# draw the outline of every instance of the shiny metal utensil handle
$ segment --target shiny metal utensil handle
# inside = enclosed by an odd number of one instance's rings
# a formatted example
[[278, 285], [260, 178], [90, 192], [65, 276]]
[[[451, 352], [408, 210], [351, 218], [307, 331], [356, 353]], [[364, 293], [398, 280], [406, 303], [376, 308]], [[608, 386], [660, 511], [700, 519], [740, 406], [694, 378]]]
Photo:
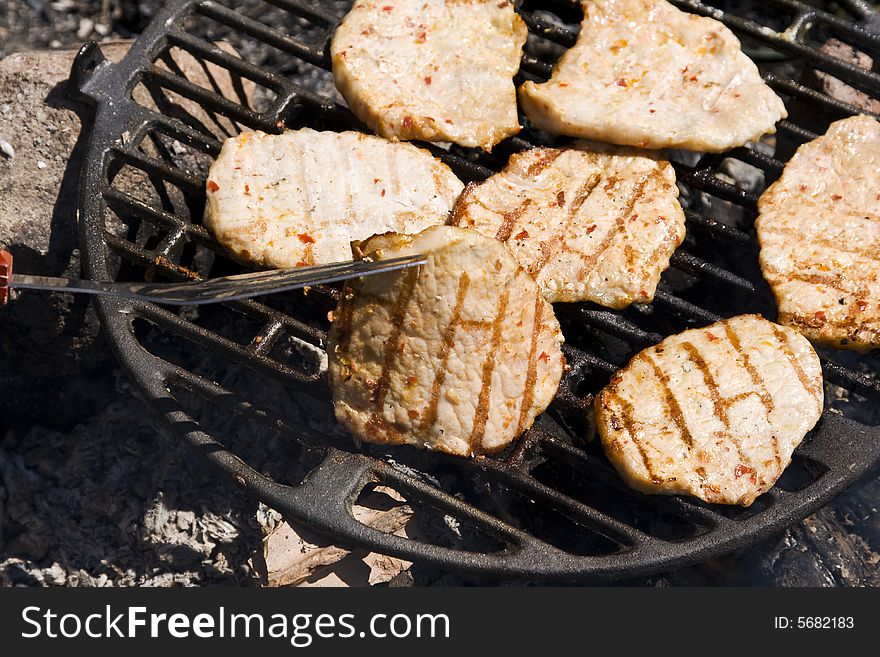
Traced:
[[0, 304], [7, 302], [9, 288], [70, 292], [131, 298], [171, 305], [197, 305], [227, 301], [298, 289], [418, 266], [426, 263], [425, 256], [416, 255], [380, 261], [353, 261], [280, 270], [262, 271], [211, 279], [178, 283], [122, 283], [13, 274], [12, 255], [0, 250]]

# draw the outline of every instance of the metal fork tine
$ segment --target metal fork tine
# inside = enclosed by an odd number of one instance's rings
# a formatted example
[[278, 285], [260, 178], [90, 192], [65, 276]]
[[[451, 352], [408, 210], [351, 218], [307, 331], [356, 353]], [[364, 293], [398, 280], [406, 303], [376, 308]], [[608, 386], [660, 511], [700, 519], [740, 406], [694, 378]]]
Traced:
[[84, 293], [132, 298], [170, 305], [197, 305], [228, 301], [320, 285], [423, 265], [426, 261], [424, 256], [417, 254], [383, 261], [352, 261], [289, 269], [254, 272], [200, 281], [190, 281], [178, 283], [120, 283], [20, 275], [13, 274], [6, 277], [8, 287]]

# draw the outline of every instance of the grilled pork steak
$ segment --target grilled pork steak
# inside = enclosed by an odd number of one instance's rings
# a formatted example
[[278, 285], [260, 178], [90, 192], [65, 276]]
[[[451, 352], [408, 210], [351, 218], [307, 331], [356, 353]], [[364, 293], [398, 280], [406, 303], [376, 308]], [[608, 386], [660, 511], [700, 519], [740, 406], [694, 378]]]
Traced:
[[449, 168], [423, 149], [355, 132], [318, 132], [308, 128], [272, 136], [261, 132], [245, 133], [227, 140], [209, 172], [204, 223], [222, 244], [238, 257], [264, 266], [282, 268], [342, 261], [351, 259], [350, 241], [386, 231], [417, 232], [430, 225], [443, 224], [463, 186]]
[[599, 432], [606, 454], [625, 481], [634, 488], [649, 494], [688, 494], [713, 503], [750, 505], [757, 496], [769, 490], [790, 462], [793, 451], [818, 420], [824, 407], [820, 361], [808, 341], [796, 332], [754, 315], [742, 315], [702, 328], [685, 331], [637, 354], [598, 396], [595, 403]]
[[328, 340], [329, 374], [337, 419], [361, 440], [377, 443], [404, 444], [461, 455], [497, 452], [528, 428], [555, 396], [564, 366], [561, 345], [563, 339], [551, 305], [544, 300], [537, 285], [502, 244], [475, 231], [445, 226], [429, 228], [415, 236], [392, 234], [374, 236], [357, 247], [364, 258], [387, 259], [417, 253], [426, 254], [428, 261], [422, 268], [361, 278], [348, 284], [334, 318]]
[[583, 2], [584, 18], [577, 44], [562, 56], [549, 82], [538, 84], [527, 80], [520, 89], [520, 100], [532, 124], [548, 132], [649, 148], [675, 147], [716, 152], [739, 146], [773, 130], [776, 122], [787, 115], [781, 100], [764, 84], [754, 63], [741, 52], [739, 40], [720, 22], [680, 11], [663, 0], [593, 0]]
[[670, 257], [685, 235], [685, 217], [679, 204], [674, 169], [661, 157], [634, 149], [583, 143], [578, 148], [564, 149], [537, 148], [513, 155], [505, 169], [479, 184], [469, 185], [454, 208], [452, 222], [457, 226], [473, 228], [505, 243], [542, 288], [546, 299], [552, 302], [591, 301], [614, 308], [622, 308], [633, 302], [651, 302], [662, 271], [668, 267]]
[[334, 33], [331, 48], [333, 73], [336, 84], [352, 111], [376, 133], [389, 138], [446, 142], [489, 150], [504, 138], [519, 132], [515, 89], [512, 78], [518, 71], [528, 29], [507, 0], [384, 0], [377, 2], [359, 0]]
[[880, 347], [880, 122], [868, 116], [856, 116], [833, 123], [825, 135], [801, 146], [785, 167], [782, 175], [760, 198], [756, 228], [761, 247], [760, 260], [763, 273], [774, 292], [779, 308], [779, 321], [796, 329], [812, 340], [837, 347], [865, 351]]

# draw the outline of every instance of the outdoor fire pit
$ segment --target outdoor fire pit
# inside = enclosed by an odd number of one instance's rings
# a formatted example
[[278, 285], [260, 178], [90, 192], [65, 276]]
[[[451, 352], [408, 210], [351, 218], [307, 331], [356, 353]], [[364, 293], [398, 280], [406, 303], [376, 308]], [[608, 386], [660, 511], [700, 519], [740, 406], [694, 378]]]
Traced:
[[[830, 122], [858, 112], [876, 113], [880, 95], [880, 74], [870, 68], [880, 55], [880, 20], [867, 2], [741, 2], [672, 0], [681, 9], [716, 18], [732, 29], [790, 111], [773, 138], [722, 154], [672, 153], [689, 235], [674, 256], [652, 303], [617, 312], [589, 304], [557, 304], [569, 369], [552, 406], [520, 441], [499, 456], [470, 460], [413, 450], [356, 444], [333, 420], [326, 374], [325, 336], [340, 289], [325, 286], [299, 293], [179, 310], [114, 298], [96, 301], [103, 331], [126, 376], [168, 430], [220, 473], [215, 484], [220, 493], [237, 487], [293, 522], [347, 547], [378, 552], [414, 562], [417, 573], [455, 572], [470, 579], [633, 581], [726, 555], [776, 535], [823, 507], [872, 470], [880, 456], [880, 387], [877, 357], [820, 350], [826, 382], [826, 411], [776, 486], [747, 509], [714, 506], [687, 499], [648, 497], [626, 488], [593, 439], [592, 397], [634, 353], [676, 332], [749, 311], [775, 318], [775, 304], [757, 266], [758, 247], [753, 227], [758, 197], [798, 146], [822, 133]], [[224, 138], [249, 129], [278, 132], [286, 128], [364, 129], [344, 105], [331, 83], [328, 41], [347, 4], [276, 0], [239, 6], [215, 0], [169, 0], [119, 64], [109, 64], [97, 43], [83, 45], [72, 68], [69, 95], [91, 109], [81, 178], [79, 226], [85, 276], [101, 280], [182, 280], [245, 272], [201, 225], [205, 175]], [[577, 1], [517, 2], [531, 33], [517, 81], [546, 79], [555, 60], [575, 42], [580, 15]], [[484, 179], [502, 167], [511, 153], [556, 140], [527, 129], [489, 153], [426, 145], [466, 182]], [[775, 540], [746, 553], [769, 568], [731, 572], [722, 560], [681, 574], [682, 581], [759, 581], [794, 582]], [[393, 507], [407, 507], [415, 531], [370, 526], [355, 508], [376, 504], [377, 491]], [[829, 562], [828, 550], [799, 525], [787, 534], [791, 549]], [[840, 557], [842, 563], [870, 560], [880, 534], [869, 528], [864, 551]], [[851, 511], [874, 494], [854, 492], [836, 506]], [[198, 77], [180, 69], [181, 56], [203, 64]], [[831, 523], [813, 520], [813, 533], [844, 531]], [[875, 492], [870, 477], [860, 486]], [[874, 511], [857, 511], [864, 522]]]

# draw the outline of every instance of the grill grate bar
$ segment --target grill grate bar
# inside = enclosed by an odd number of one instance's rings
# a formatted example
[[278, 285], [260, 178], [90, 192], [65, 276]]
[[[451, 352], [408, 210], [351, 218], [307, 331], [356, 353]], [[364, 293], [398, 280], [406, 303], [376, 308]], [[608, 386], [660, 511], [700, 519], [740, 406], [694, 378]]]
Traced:
[[581, 308], [576, 312], [584, 322], [597, 328], [615, 337], [619, 337], [633, 344], [648, 346], [659, 342], [664, 338], [661, 334], [644, 330], [622, 316], [614, 312], [595, 307], [593, 308]]
[[856, 387], [864, 391], [872, 393], [876, 395], [880, 394], [880, 380], [868, 377], [831, 361], [826, 358], [822, 358], [822, 365], [823, 373], [825, 377], [840, 384], [844, 387]]
[[651, 536], [598, 510], [559, 492], [517, 469], [500, 466], [495, 461], [485, 460], [480, 468], [492, 478], [511, 487], [515, 490], [526, 493], [558, 510], [563, 511], [571, 520], [597, 530], [608, 538], [621, 545], [628, 546], [647, 543], [655, 540]]
[[200, 178], [187, 173], [163, 160], [146, 154], [141, 151], [126, 147], [119, 147], [112, 150], [119, 161], [133, 166], [151, 175], [158, 175], [167, 181], [193, 194], [203, 194], [203, 182]]
[[[182, 48], [202, 59], [209, 61], [229, 71], [263, 86], [277, 93], [285, 92], [289, 86], [283, 79], [236, 56], [219, 48], [210, 42], [183, 31], [175, 31], [168, 33], [169, 46], [177, 46]], [[246, 99], [242, 98], [242, 103]]]
[[[780, 51], [792, 54], [814, 67], [827, 72], [847, 82], [861, 90], [870, 93], [880, 87], [880, 75], [819, 52], [817, 49], [799, 42], [790, 35], [777, 33], [765, 27], [727, 12], [721, 12], [696, 0], [671, 0], [672, 4], [705, 16], [716, 18], [736, 32], [748, 35]], [[873, 36], [862, 28], [858, 28], [828, 13], [816, 11], [811, 11], [814, 20], [819, 19], [826, 24], [832, 25], [839, 32], [869, 48], [875, 45]], [[805, 9], [804, 5], [798, 4], [797, 9]]]
[[328, 435], [320, 433], [311, 428], [308, 421], [297, 414], [291, 415], [291, 408], [287, 409], [286, 414], [282, 415], [275, 411], [254, 403], [223, 386], [207, 378], [185, 369], [178, 368], [167, 382], [171, 385], [179, 384], [184, 386], [191, 392], [209, 401], [223, 402], [223, 406], [247, 419], [278, 432], [295, 438], [312, 448], [327, 450]]
[[158, 133], [176, 140], [201, 152], [213, 158], [219, 154], [222, 145], [221, 141], [213, 135], [196, 129], [175, 118], [164, 116], [151, 118], [149, 128], [154, 130]]
[[543, 19], [534, 13], [525, 11], [519, 11], [519, 14], [529, 29], [530, 33], [544, 38], [554, 42], [567, 48], [574, 46], [577, 40], [579, 30], [565, 26], [561, 26]]
[[564, 343], [562, 348], [568, 364], [576, 364], [573, 366], [586, 365], [596, 370], [611, 374], [617, 371], [619, 367], [591, 353], [577, 348], [569, 343]]
[[264, 355], [268, 354], [272, 347], [283, 333], [283, 323], [275, 319], [266, 324], [259, 334], [256, 335], [250, 345], [250, 348], [254, 353]]
[[[265, 321], [279, 321], [291, 335], [304, 340], [320, 347], [326, 342], [326, 332], [303, 322], [289, 315], [275, 310], [268, 306], [253, 299], [241, 299], [223, 304], [250, 317]], [[142, 267], [159, 271], [165, 279], [177, 281], [202, 279], [198, 274], [155, 258], [148, 252], [141, 250], [130, 242], [107, 231], [104, 236], [109, 247], [131, 262]]]
[[260, 353], [256, 353], [249, 349], [212, 331], [202, 329], [171, 312], [152, 304], [143, 304], [137, 312], [141, 318], [173, 332], [214, 352], [222, 354], [233, 361], [275, 378], [286, 384], [293, 384], [309, 389], [323, 388], [326, 383], [320, 375], [310, 374], [283, 364]]
[[724, 223], [684, 207], [684, 213], [689, 227], [693, 227], [716, 240], [743, 245], [751, 245], [751, 238], [748, 233]]
[[677, 179], [695, 189], [708, 192], [719, 199], [726, 200], [753, 211], [757, 210], [757, 196], [753, 193], [744, 190], [717, 177], [711, 168], [701, 168], [691, 167], [673, 160], [672, 164], [676, 171]]
[[733, 149], [726, 154], [727, 156], [756, 167], [777, 177], [782, 171], [784, 164], [778, 160], [765, 154], [746, 146]]
[[157, 83], [161, 86], [201, 105], [213, 108], [236, 122], [254, 129], [258, 129], [268, 132], [277, 132], [277, 125], [268, 121], [260, 114], [228, 99], [217, 93], [206, 89], [184, 78], [169, 72], [154, 65], [152, 69], [144, 74], [145, 80]]
[[301, 42], [263, 24], [247, 17], [237, 11], [231, 10], [210, 0], [200, 3], [197, 7], [198, 12], [227, 26], [241, 31], [263, 42], [295, 56], [304, 61], [326, 69], [330, 68], [330, 61], [329, 54], [321, 47], [311, 45]]
[[726, 523], [727, 519], [719, 513], [707, 507], [690, 503], [682, 499], [662, 496], [644, 496], [627, 486], [616, 473], [611, 465], [593, 458], [582, 450], [543, 432], [539, 444], [547, 454], [583, 471], [585, 475], [594, 478], [603, 484], [621, 492], [627, 496], [641, 500], [664, 511], [692, 520], [697, 520], [710, 529]]
[[176, 228], [166, 236], [160, 243], [155, 250], [155, 254], [157, 258], [162, 257], [167, 259], [188, 241], [188, 235], [186, 230], [182, 228]]
[[542, 61], [528, 54], [524, 53], [520, 63], [521, 71], [525, 71], [534, 75], [540, 79], [546, 79], [550, 77], [552, 73], [552, 65]]
[[778, 132], [787, 132], [804, 143], [816, 139], [819, 135], [816, 133], [800, 127], [793, 123], [787, 120], [782, 120], [777, 124]]
[[338, 22], [338, 18], [330, 12], [324, 10], [315, 2], [303, 2], [299, 0], [263, 0], [263, 1], [285, 10], [294, 15], [309, 19], [322, 26], [329, 28], [334, 26]]
[[738, 288], [746, 292], [755, 293], [755, 286], [748, 280], [723, 268], [703, 260], [679, 249], [671, 257], [670, 264], [680, 270], [698, 277], [705, 274], [721, 282]]
[[165, 211], [158, 210], [125, 193], [113, 188], [109, 188], [104, 191], [104, 197], [111, 209], [118, 213], [126, 212], [137, 218], [148, 222], [154, 225], [159, 225], [185, 232], [187, 236], [196, 242], [221, 254], [223, 249], [203, 226], [180, 220], [177, 216]]
[[373, 472], [378, 482], [389, 486], [403, 495], [411, 503], [415, 502], [429, 505], [452, 516], [469, 522], [507, 541], [509, 545], [521, 547], [528, 545], [535, 546], [551, 552], [558, 551], [554, 547], [516, 527], [465, 502], [395, 467], [380, 461], [374, 461]]
[[654, 301], [668, 308], [675, 314], [682, 319], [689, 321], [696, 319], [705, 324], [713, 323], [720, 320], [721, 316], [700, 307], [692, 303], [682, 299], [663, 289], [658, 287], [655, 294]]
[[867, 110], [837, 99], [805, 86], [792, 80], [783, 78], [772, 73], [768, 73], [763, 77], [770, 87], [778, 91], [798, 98], [807, 101], [812, 105], [817, 105], [827, 111], [838, 115], [842, 117], [857, 114], [866, 114], [877, 117], [878, 115]]

